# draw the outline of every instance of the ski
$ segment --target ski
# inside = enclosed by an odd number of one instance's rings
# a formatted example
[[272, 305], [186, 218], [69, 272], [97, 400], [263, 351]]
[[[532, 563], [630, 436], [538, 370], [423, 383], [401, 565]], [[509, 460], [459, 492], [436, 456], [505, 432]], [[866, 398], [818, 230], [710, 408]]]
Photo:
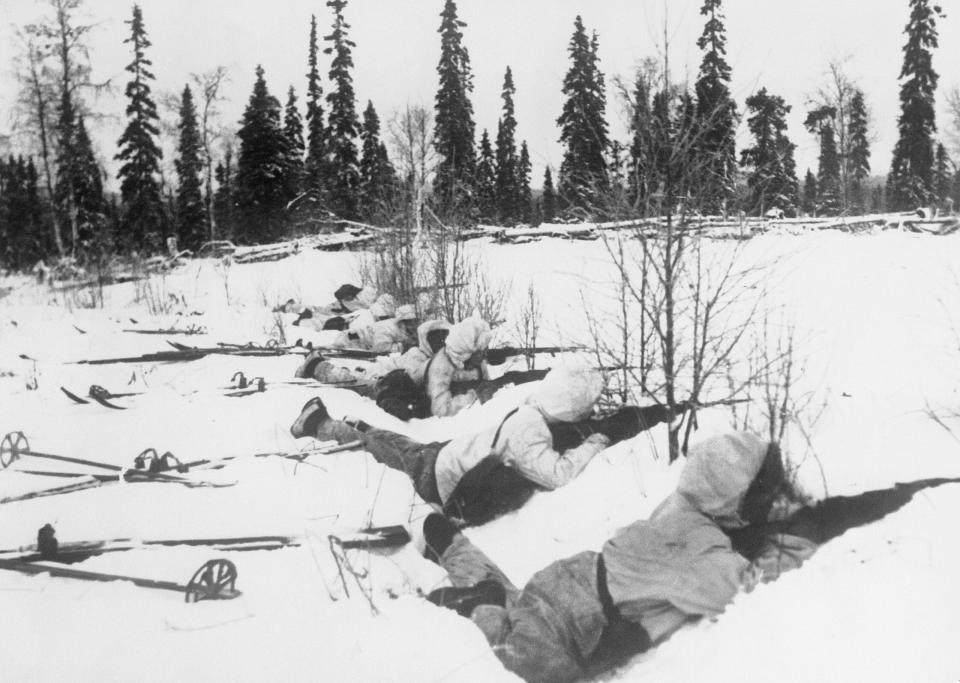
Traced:
[[66, 389], [65, 387], [61, 386], [60, 388], [63, 393], [69, 398], [75, 402], [79, 404], [89, 404], [89, 401], [80, 397]]
[[400, 547], [410, 542], [411, 538], [406, 528], [402, 524], [378, 527], [369, 527], [352, 534], [330, 535], [330, 539], [344, 549], [379, 549]]
[[185, 546], [194, 547], [207, 547], [220, 551], [234, 551], [241, 552], [259, 550], [273, 550], [301, 545], [301, 539], [297, 537], [276, 535], [240, 537], [208, 538], [156, 539], [143, 540], [129, 538], [74, 542], [60, 544], [56, 538], [56, 533], [52, 525], [47, 524], [39, 530], [36, 544], [4, 550], [0, 550], [0, 558], [9, 558], [27, 562], [46, 561], [54, 561], [69, 564], [78, 562], [107, 553], [149, 548]]

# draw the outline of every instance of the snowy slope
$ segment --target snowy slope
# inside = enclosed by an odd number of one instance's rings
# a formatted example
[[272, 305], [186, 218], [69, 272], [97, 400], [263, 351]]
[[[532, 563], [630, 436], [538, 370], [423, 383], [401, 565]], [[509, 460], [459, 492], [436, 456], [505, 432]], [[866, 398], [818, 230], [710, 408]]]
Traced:
[[[117, 582], [96, 584], [0, 572], [5, 619], [0, 629], [0, 656], [6, 680], [224, 680], [511, 681], [472, 624], [419, 598], [442, 580], [442, 573], [409, 547], [390, 555], [350, 552], [358, 578], [339, 576], [327, 536], [372, 525], [409, 524], [428, 512], [405, 477], [356, 452], [294, 460], [252, 454], [307, 448], [310, 440], [294, 440], [286, 430], [306, 400], [319, 393], [335, 415], [352, 415], [424, 440], [444, 439], [498, 421], [530, 388], [507, 389], [492, 402], [454, 418], [401, 424], [350, 392], [275, 384], [253, 397], [224, 398], [222, 390], [236, 370], [274, 382], [290, 379], [300, 357], [261, 358], [214, 356], [186, 363], [86, 365], [70, 361], [145, 354], [164, 349], [166, 336], [130, 334], [123, 329], [203, 326], [208, 334], [170, 337], [187, 344], [266, 342], [284, 324], [288, 341], [307, 334], [269, 310], [287, 299], [323, 304], [337, 285], [357, 278], [357, 254], [305, 252], [279, 262], [225, 266], [211, 260], [197, 261], [150, 282], [109, 286], [102, 309], [81, 308], [82, 299], [12, 278], [0, 284], [16, 288], [0, 301], [0, 432], [23, 430], [35, 450], [128, 466], [145, 447], [171, 452], [183, 461], [243, 455], [203, 475], [221, 487], [190, 488], [158, 483], [109, 484], [88, 491], [0, 505], [0, 549], [30, 544], [42, 523], [53, 523], [62, 542], [111, 538], [160, 539], [284, 534], [304, 539], [299, 547], [236, 554], [184, 547], [142, 549], [90, 558], [83, 569], [184, 582], [203, 561], [219, 555], [237, 563], [241, 598], [185, 605], [178, 595]], [[952, 265], [960, 262], [960, 239], [891, 232], [859, 236], [827, 231], [793, 236], [763, 235], [746, 243], [708, 242], [713, 256], [741, 248], [746, 262], [778, 264], [765, 281], [770, 304], [795, 324], [803, 368], [797, 387], [817, 396], [807, 438], [792, 431], [787, 446], [804, 488], [813, 495], [854, 493], [912, 479], [960, 475], [958, 440], [928, 416], [928, 411], [957, 412], [959, 283]], [[609, 677], [619, 680], [957, 681], [957, 627], [960, 487], [952, 484], [919, 495], [907, 507], [875, 525], [850, 532], [824, 547], [804, 569], [740, 597], [720, 619], [689, 628]], [[585, 548], [596, 548], [618, 527], [646, 514], [670, 491], [679, 472], [666, 464], [663, 428], [607, 450], [571, 486], [535, 496], [524, 509], [469, 533], [519, 585], [547, 562]], [[525, 245], [467, 244], [514, 293], [499, 340], [504, 341], [532, 282], [544, 306], [542, 344], [586, 341], [583, 300], [602, 310], [611, 275], [602, 243], [550, 239]], [[60, 391], [61, 384], [82, 395], [91, 383], [143, 395], [116, 400], [129, 410], [74, 405]], [[52, 485], [50, 478], [0, 471], [0, 499]], [[730, 427], [730, 413], [720, 407], [701, 414], [700, 437]], [[33, 462], [29, 466], [67, 469], [73, 466]]]

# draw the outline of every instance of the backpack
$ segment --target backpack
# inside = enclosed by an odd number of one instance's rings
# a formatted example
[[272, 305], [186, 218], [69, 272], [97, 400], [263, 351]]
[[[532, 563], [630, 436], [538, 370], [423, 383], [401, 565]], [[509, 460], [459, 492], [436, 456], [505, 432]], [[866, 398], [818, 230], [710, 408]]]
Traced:
[[419, 386], [403, 369], [395, 369], [388, 373], [377, 381], [375, 392], [375, 400], [377, 405], [386, 412], [405, 421], [415, 418], [423, 419], [431, 416], [430, 401], [423, 387]]

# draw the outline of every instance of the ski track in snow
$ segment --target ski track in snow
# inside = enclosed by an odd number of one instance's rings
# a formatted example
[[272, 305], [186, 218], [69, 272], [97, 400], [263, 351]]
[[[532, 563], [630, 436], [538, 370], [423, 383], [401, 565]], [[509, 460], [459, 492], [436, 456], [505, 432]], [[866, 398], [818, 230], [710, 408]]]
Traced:
[[[418, 597], [442, 582], [443, 573], [409, 546], [387, 556], [352, 550], [347, 556], [356, 574], [341, 582], [327, 536], [373, 525], [409, 524], [428, 512], [406, 478], [357, 452], [293, 459], [240, 457], [202, 476], [230, 487], [189, 488], [167, 483], [108, 484], [88, 491], [0, 505], [0, 549], [32, 544], [40, 525], [52, 523], [61, 542], [115, 538], [155, 539], [267, 535], [298, 535], [304, 545], [272, 551], [217, 552], [195, 547], [163, 547], [104, 554], [73, 567], [184, 583], [210, 557], [227, 557], [237, 564], [239, 599], [185, 604], [176, 593], [143, 589], [124, 582], [90, 583], [0, 571], [0, 657], [6, 681], [264, 681], [512, 681], [471, 623]], [[358, 254], [308, 251], [278, 262], [223, 267], [213, 260], [196, 261], [149, 282], [106, 286], [102, 310], [76, 307], [76, 298], [9, 276], [0, 285], [16, 288], [0, 301], [0, 432], [23, 430], [35, 450], [128, 466], [145, 447], [173, 452], [181, 461], [305, 448], [286, 431], [306, 399], [320, 394], [334, 416], [349, 415], [428, 441], [495, 423], [529, 391], [529, 386], [506, 389], [489, 403], [448, 419], [401, 424], [349, 391], [276, 385], [250, 397], [224, 398], [221, 390], [237, 370], [275, 382], [292, 378], [299, 356], [268, 358], [213, 356], [186, 363], [83, 365], [69, 361], [144, 354], [164, 349], [166, 336], [123, 333], [124, 328], [206, 327], [207, 334], [169, 338], [191, 345], [268, 340], [277, 330], [271, 307], [288, 299], [323, 304], [341, 282], [357, 281]], [[800, 369], [796, 390], [815, 395], [809, 439], [792, 429], [785, 444], [801, 485], [811, 496], [850, 494], [918, 478], [960, 476], [958, 439], [927, 416], [928, 408], [956, 413], [960, 322], [960, 237], [930, 237], [891, 231], [864, 236], [825, 231], [793, 236], [766, 234], [744, 243], [706, 242], [711, 257], [742, 248], [744, 263], [777, 263], [762, 280], [772, 308], [795, 327]], [[950, 485], [919, 494], [901, 511], [826, 544], [804, 568], [738, 598], [720, 618], [690, 627], [601, 680], [674, 681], [960, 681], [958, 643], [960, 486]], [[666, 464], [666, 431], [661, 427], [603, 452], [572, 485], [535, 496], [524, 509], [468, 533], [519, 585], [551, 560], [600, 544], [617, 528], [649, 513], [674, 486], [679, 469]], [[587, 342], [584, 300], [596, 311], [609, 305], [610, 266], [602, 243], [549, 239], [514, 247], [469, 241], [468, 253], [481, 253], [493, 275], [511, 284], [512, 298], [496, 341], [506, 343], [530, 282], [540, 293], [544, 310], [539, 344]], [[142, 391], [144, 395], [114, 400], [127, 411], [71, 403], [59, 390], [61, 385], [81, 395], [95, 382], [115, 392]], [[54, 484], [52, 478], [0, 471], [0, 499]], [[731, 427], [727, 409], [703, 411], [697, 438]], [[295, 316], [283, 314], [288, 343], [299, 337], [322, 341], [324, 335], [289, 325]], [[29, 467], [72, 470], [72, 464], [31, 461]], [[577, 362], [570, 354], [540, 364]], [[949, 417], [944, 420], [960, 434], [960, 421]]]

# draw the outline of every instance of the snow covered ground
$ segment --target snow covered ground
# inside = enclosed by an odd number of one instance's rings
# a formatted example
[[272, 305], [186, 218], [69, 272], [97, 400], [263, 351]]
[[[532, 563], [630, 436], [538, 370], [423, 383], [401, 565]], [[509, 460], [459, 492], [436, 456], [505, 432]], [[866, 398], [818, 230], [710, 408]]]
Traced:
[[[33, 544], [38, 527], [51, 522], [61, 543], [112, 538], [159, 539], [269, 535], [297, 536], [303, 544], [274, 551], [215, 552], [196, 546], [145, 548], [94, 557], [73, 567], [184, 583], [207, 558], [226, 557], [237, 565], [239, 599], [185, 604], [177, 593], [139, 588], [125, 582], [93, 583], [0, 571], [0, 666], [9, 681], [313, 681], [512, 681], [470, 622], [419, 597], [442, 581], [442, 572], [409, 547], [390, 554], [350, 551], [352, 570], [341, 581], [327, 536], [371, 525], [410, 524], [428, 512], [405, 477], [354, 451], [297, 460], [252, 455], [309, 448], [286, 431], [307, 398], [321, 394], [334, 415], [347, 414], [427, 440], [441, 439], [497, 422], [530, 388], [505, 389], [491, 402], [453, 418], [402, 425], [349, 391], [271, 384], [265, 393], [230, 399], [221, 392], [236, 370], [277, 383], [291, 378], [299, 356], [265, 358], [214, 356], [186, 363], [89, 365], [70, 362], [163, 351], [167, 336], [124, 333], [128, 329], [203, 326], [208, 334], [169, 338], [199, 347], [224, 342], [267, 341], [283, 324], [289, 341], [308, 334], [269, 310], [288, 299], [324, 304], [340, 283], [357, 279], [357, 254], [308, 251], [278, 262], [225, 266], [214, 260], [199, 260], [150, 281], [106, 287], [103, 308], [83, 308], [85, 292], [56, 292], [16, 277], [0, 283], [14, 289], [0, 300], [0, 433], [23, 430], [34, 450], [127, 466], [147, 446], [174, 453], [181, 461], [240, 455], [222, 469], [197, 472], [216, 487], [189, 488], [167, 483], [108, 484], [85, 491], [0, 505], [0, 549]], [[762, 235], [745, 243], [707, 242], [711, 255], [742, 248], [746, 263], [777, 263], [764, 284], [771, 306], [793, 323], [803, 368], [796, 387], [816, 397], [807, 418], [807, 438], [792, 430], [786, 444], [801, 484], [812, 495], [855, 493], [913, 479], [960, 476], [960, 443], [928, 414], [933, 409], [960, 435], [959, 363], [960, 239], [889, 231], [865, 236], [825, 231], [796, 235]], [[688, 628], [604, 680], [710, 681], [960, 681], [959, 638], [960, 486], [948, 485], [920, 494], [900, 512], [830, 542], [802, 569], [738, 598], [720, 619]], [[667, 464], [665, 430], [659, 428], [605, 451], [566, 489], [536, 495], [522, 511], [468, 533], [519, 584], [551, 560], [600, 544], [618, 527], [649, 513], [672, 488], [679, 470]], [[467, 244], [514, 293], [505, 325], [496, 334], [505, 343], [530, 282], [543, 299], [543, 344], [585, 340], [583, 300], [598, 301], [610, 272], [602, 243], [549, 239], [524, 245]], [[0, 499], [55, 485], [59, 481], [15, 469], [77, 469], [71, 465], [25, 460], [0, 473]], [[81, 395], [92, 384], [144, 394], [120, 400], [125, 411], [72, 403], [59, 391], [62, 385]], [[730, 427], [730, 411], [716, 407], [702, 414], [698, 438]]]

